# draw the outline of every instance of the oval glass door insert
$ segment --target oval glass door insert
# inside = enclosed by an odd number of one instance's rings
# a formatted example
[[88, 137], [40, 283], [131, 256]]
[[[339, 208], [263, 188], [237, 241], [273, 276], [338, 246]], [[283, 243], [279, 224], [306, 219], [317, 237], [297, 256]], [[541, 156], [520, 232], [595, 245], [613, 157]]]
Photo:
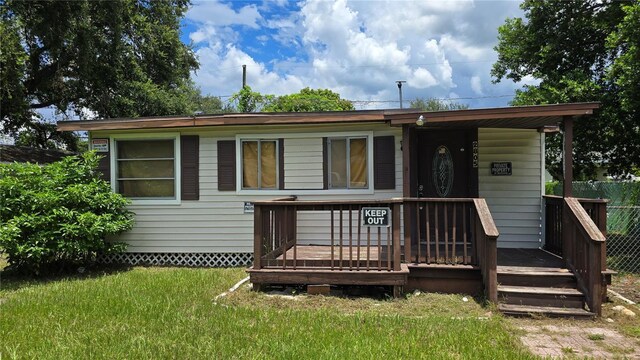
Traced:
[[449, 195], [452, 189], [454, 173], [452, 154], [447, 147], [441, 144], [436, 150], [434, 154], [432, 168], [432, 172], [433, 182], [438, 196], [445, 197]]

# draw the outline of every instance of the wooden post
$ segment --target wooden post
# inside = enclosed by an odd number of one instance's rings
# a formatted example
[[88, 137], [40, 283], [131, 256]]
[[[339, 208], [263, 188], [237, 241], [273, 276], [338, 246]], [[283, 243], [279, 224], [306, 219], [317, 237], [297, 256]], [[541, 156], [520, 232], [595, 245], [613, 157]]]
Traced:
[[604, 242], [590, 242], [589, 247], [589, 252], [587, 255], [590, 259], [591, 267], [587, 270], [590, 272], [589, 277], [589, 291], [593, 291], [590, 295], [590, 310], [598, 316], [601, 316], [602, 310], [602, 302], [603, 296], [602, 287], [603, 285], [601, 269], [601, 255]]
[[253, 269], [257, 270], [262, 268], [261, 262], [262, 250], [263, 226], [262, 207], [256, 204], [254, 207], [254, 256]]
[[[407, 198], [411, 196], [411, 178], [411, 151], [412, 147], [410, 133], [410, 127], [404, 124], [403, 129], [402, 154], [403, 159], [402, 163], [403, 173], [403, 197]], [[404, 260], [408, 264], [411, 260], [411, 208], [407, 203], [403, 203], [404, 241]]]
[[401, 257], [400, 234], [400, 203], [394, 203], [392, 210], [392, 227], [393, 234], [392, 238], [393, 244], [393, 271], [401, 271]]
[[[573, 167], [573, 118], [570, 116], [564, 116], [563, 119], [564, 126], [563, 147], [563, 198], [569, 197], [572, 197]], [[562, 210], [563, 214], [562, 219], [562, 251], [563, 257], [566, 261], [571, 258], [571, 256], [567, 248], [569, 244], [569, 210], [567, 205], [563, 199], [563, 203]]]
[[563, 148], [563, 197], [572, 197], [573, 165], [573, 118], [570, 116], [563, 116], [564, 127]]
[[493, 237], [485, 236], [485, 251], [487, 271], [487, 293], [488, 300], [494, 303], [494, 304], [498, 302], [497, 281], [497, 238]]
[[[596, 209], [598, 221], [598, 227], [606, 239], [607, 236], [607, 208], [608, 204], [605, 202], [596, 204]], [[601, 270], [605, 271], [607, 267], [606, 264], [606, 242], [601, 248]], [[606, 288], [605, 290], [605, 297], [606, 295]]]

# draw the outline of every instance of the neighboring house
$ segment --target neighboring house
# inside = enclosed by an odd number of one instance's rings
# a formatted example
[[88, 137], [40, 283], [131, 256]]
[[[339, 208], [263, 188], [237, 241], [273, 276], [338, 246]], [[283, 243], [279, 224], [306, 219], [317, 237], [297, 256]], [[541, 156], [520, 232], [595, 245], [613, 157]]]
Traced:
[[27, 162], [41, 164], [46, 164], [58, 161], [67, 156], [74, 155], [72, 152], [54, 149], [43, 149], [0, 144], [0, 163]]
[[[254, 264], [251, 276], [255, 285], [277, 283], [379, 284], [444, 291], [472, 291], [483, 284], [491, 300], [497, 300], [495, 261], [497, 248], [512, 249], [511, 261], [527, 249], [539, 249], [552, 240], [545, 235], [544, 166], [544, 127], [594, 112], [598, 103], [427, 112], [416, 110], [382, 110], [316, 113], [264, 113], [207, 115], [58, 122], [59, 131], [89, 131], [90, 147], [105, 155], [100, 169], [115, 191], [133, 199], [131, 209], [137, 214], [134, 229], [116, 239], [128, 243], [128, 252], [116, 260], [138, 263], [220, 266]], [[390, 208], [389, 228], [364, 228], [362, 207]], [[442, 264], [457, 269], [452, 275], [457, 282], [431, 272]], [[370, 269], [380, 276], [373, 280], [363, 272]]]

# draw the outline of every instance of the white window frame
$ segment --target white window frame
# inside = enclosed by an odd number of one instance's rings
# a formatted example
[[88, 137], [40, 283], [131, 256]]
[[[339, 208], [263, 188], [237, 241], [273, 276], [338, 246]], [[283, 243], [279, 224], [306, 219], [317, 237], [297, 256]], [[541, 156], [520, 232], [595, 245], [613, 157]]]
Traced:
[[[280, 151], [281, 147], [279, 138], [266, 138], [250, 139], [244, 138], [240, 140], [240, 152], [244, 151], [242, 144], [245, 142], [258, 142], [258, 167], [257, 180], [259, 185], [258, 188], [248, 188], [242, 187], [244, 167], [242, 163], [243, 158], [243, 154], [241, 152], [240, 156], [241, 163], [240, 164], [239, 174], [241, 182], [241, 186], [242, 190], [267, 191], [272, 191], [279, 190], [280, 180]], [[262, 173], [261, 154], [261, 142], [275, 142], [275, 150], [276, 160], [275, 164], [276, 182], [276, 188], [262, 188], [262, 181], [261, 177]]]
[[[236, 194], [241, 195], [260, 195], [273, 196], [296, 195], [370, 195], [375, 193], [373, 184], [374, 174], [373, 163], [374, 165], [373, 152], [373, 131], [346, 131], [343, 132], [292, 133], [280, 134], [244, 134], [236, 135]], [[272, 189], [264, 189], [260, 190], [252, 189], [242, 189], [242, 140], [253, 140], [257, 139], [268, 140], [274, 140], [283, 139], [285, 152], [282, 156], [286, 156], [286, 139], [292, 139], [307, 138], [311, 139], [334, 138], [346, 138], [344, 137], [359, 138], [366, 138], [367, 142], [367, 153], [368, 167], [367, 171], [368, 179], [368, 188], [340, 189], [280, 189], [276, 190]], [[285, 173], [285, 187], [286, 185], [286, 171]], [[285, 164], [288, 159], [284, 158]]]
[[110, 177], [112, 190], [117, 193], [118, 191], [117, 186], [118, 156], [116, 143], [120, 140], [174, 140], [174, 190], [175, 198], [155, 198], [151, 199], [137, 198], [130, 198], [132, 205], [179, 205], [181, 202], [181, 172], [180, 133], [145, 133], [143, 134], [122, 134], [110, 136], [111, 157], [110, 161], [111, 165], [111, 172]]

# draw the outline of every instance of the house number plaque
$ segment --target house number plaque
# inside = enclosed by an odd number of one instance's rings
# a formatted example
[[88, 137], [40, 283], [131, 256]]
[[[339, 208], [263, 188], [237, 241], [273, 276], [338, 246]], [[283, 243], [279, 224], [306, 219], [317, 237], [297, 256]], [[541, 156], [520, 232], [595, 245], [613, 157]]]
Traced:
[[478, 156], [478, 141], [473, 141], [472, 144], [472, 156], [473, 168], [478, 168], [479, 163]]

